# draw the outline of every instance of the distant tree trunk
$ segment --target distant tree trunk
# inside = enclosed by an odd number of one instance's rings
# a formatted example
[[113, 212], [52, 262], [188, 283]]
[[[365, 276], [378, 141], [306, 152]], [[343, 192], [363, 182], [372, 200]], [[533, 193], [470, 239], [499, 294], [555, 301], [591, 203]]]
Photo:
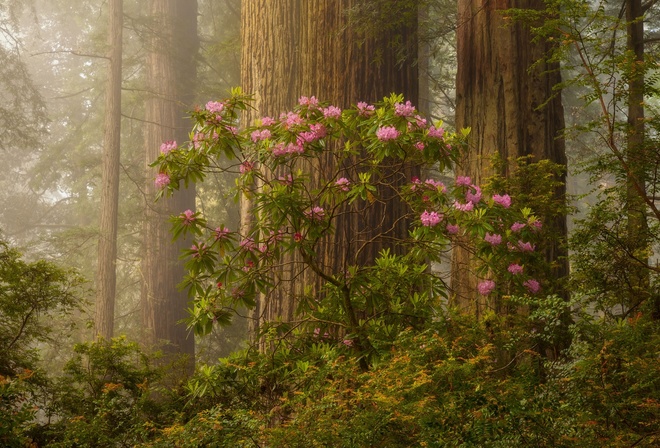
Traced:
[[98, 252], [96, 312], [95, 319], [96, 337], [110, 339], [113, 335], [116, 282], [117, 236], [119, 181], [121, 114], [122, 48], [123, 10], [123, 0], [109, 0], [109, 20], [110, 68], [107, 86], [104, 131], [104, 145], [102, 167], [101, 209]]
[[[199, 45], [197, 34], [197, 2], [193, 0], [149, 0], [150, 14], [154, 24], [154, 34], [150, 41], [146, 67], [147, 88], [150, 93], [145, 105], [145, 161], [147, 165], [157, 158], [161, 142], [175, 140], [180, 144], [188, 140], [187, 130], [190, 126], [185, 116], [193, 101], [196, 72], [196, 57]], [[184, 270], [179, 258], [181, 250], [191, 243], [182, 239], [173, 244], [168, 216], [179, 214], [188, 209], [195, 210], [195, 191], [193, 187], [176, 192], [172, 197], [154, 203], [155, 189], [153, 181], [156, 173], [149, 167], [146, 186], [146, 214], [144, 230], [144, 245], [142, 299], [143, 324], [151, 343], [168, 342], [165, 352], [190, 355], [190, 367], [194, 365], [194, 338], [180, 321], [188, 316], [186, 312], [188, 298], [186, 292], [178, 290], [177, 285], [183, 280]]]
[[[630, 287], [628, 305], [631, 309], [635, 309], [648, 298], [649, 293], [648, 246], [649, 242], [648, 225], [646, 218], [647, 206], [644, 199], [646, 187], [647, 152], [645, 148], [644, 71], [644, 24], [641, 0], [625, 0], [627, 31], [627, 49], [635, 57], [628, 83], [628, 128], [625, 157], [630, 171], [627, 174], [627, 199], [626, 203], [628, 248], [635, 257], [631, 262], [629, 283]], [[660, 311], [657, 298], [654, 312], [660, 319]]]
[[[456, 128], [471, 127], [468, 154], [457, 174], [470, 176], [476, 184], [494, 174], [489, 160], [497, 153], [504, 160], [532, 154], [536, 160], [547, 159], [565, 166], [565, 144], [559, 133], [564, 127], [563, 109], [560, 95], [552, 90], [561, 80], [557, 64], [543, 61], [551, 43], [542, 41], [533, 43], [529, 25], [507, 21], [503, 16], [504, 11], [511, 8], [534, 9], [544, 8], [543, 0], [458, 0], [457, 52], [458, 62], [456, 93]], [[478, 316], [489, 306], [498, 311], [499, 304], [488, 304], [476, 295], [478, 279], [474, 272], [475, 261], [467, 247], [454, 249], [452, 260], [452, 292], [458, 305], [472, 309]], [[564, 249], [555, 244], [546, 254], [547, 259], [558, 263], [554, 275], [562, 278], [568, 273]], [[553, 224], [559, 237], [566, 234], [566, 221], [564, 216]], [[502, 175], [508, 176], [512, 168], [511, 164], [506, 164]], [[563, 198], [565, 191], [563, 187], [556, 193], [558, 198]]]
[[[343, 109], [358, 101], [375, 102], [392, 93], [400, 93], [413, 102], [418, 101], [418, 72], [415, 64], [417, 55], [416, 12], [412, 14], [410, 23], [386, 35], [360, 36], [349, 23], [346, 12], [359, 2], [355, 0], [280, 0], [245, 2], [243, 6], [243, 38], [242, 83], [246, 92], [256, 94], [256, 110], [263, 115], [276, 115], [292, 107], [299, 95], [315, 96]], [[399, 240], [407, 236], [408, 223], [400, 218], [402, 205], [391, 192], [381, 191], [380, 200], [366, 206], [362, 213], [347, 215], [336, 222], [335, 235], [318, 244], [319, 264], [323, 270], [332, 274], [340, 273], [347, 265], [369, 265], [384, 247], [394, 248]], [[303, 293], [304, 285], [312, 285], [318, 280], [310, 271], [301, 277], [302, 261], [297, 255], [291, 255], [282, 265], [282, 271], [276, 274], [279, 280], [288, 281], [296, 278], [295, 289], [280, 288], [279, 293], [263, 297], [259, 302], [254, 316], [256, 324], [281, 320], [292, 321], [296, 306], [296, 297]], [[251, 212], [246, 206], [243, 210], [243, 232], [250, 228]], [[331, 159], [320, 162], [325, 166], [313, 167], [323, 172], [333, 168]], [[396, 174], [396, 182], [410, 181], [403, 173]]]

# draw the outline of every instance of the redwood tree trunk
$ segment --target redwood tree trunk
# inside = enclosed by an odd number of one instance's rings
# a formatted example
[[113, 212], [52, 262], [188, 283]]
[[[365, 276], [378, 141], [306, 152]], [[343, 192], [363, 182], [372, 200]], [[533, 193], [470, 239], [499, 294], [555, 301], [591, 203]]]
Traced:
[[[145, 161], [147, 165], [157, 158], [161, 142], [175, 140], [180, 144], [188, 140], [187, 131], [191, 124], [184, 118], [192, 103], [196, 73], [195, 58], [199, 46], [197, 34], [197, 2], [193, 0], [149, 0], [149, 6], [155, 32], [151, 39], [146, 67], [147, 87], [150, 95], [145, 104]], [[153, 168], [149, 168], [146, 183], [146, 215], [144, 229], [144, 239], [142, 301], [143, 325], [150, 343], [168, 342], [164, 348], [166, 352], [190, 355], [191, 367], [194, 359], [194, 337], [180, 321], [187, 317], [187, 293], [176, 288], [184, 276], [184, 269], [179, 257], [181, 250], [190, 246], [190, 241], [180, 240], [173, 244], [168, 217], [195, 208], [195, 188], [191, 187], [177, 192], [171, 197], [154, 203], [155, 192]]]
[[[357, 0], [264, 0], [243, 2], [243, 39], [242, 84], [245, 91], [256, 95], [256, 109], [260, 114], [274, 116], [293, 107], [299, 95], [314, 96], [341, 108], [360, 101], [375, 102], [392, 93], [400, 93], [413, 102], [418, 101], [418, 73], [415, 63], [417, 55], [416, 12], [408, 25], [386, 35], [362, 36], [352, 29], [346, 14], [347, 10], [357, 4]], [[376, 202], [367, 205], [358, 213], [347, 214], [337, 220], [334, 235], [317, 245], [318, 262], [323, 271], [332, 274], [341, 273], [346, 265], [370, 265], [383, 247], [397, 248], [397, 241], [407, 236], [408, 222], [401, 218], [403, 206], [391, 190], [382, 189]], [[282, 271], [276, 273], [277, 279], [286, 282], [296, 278], [295, 285], [279, 288], [278, 293], [261, 298], [255, 311], [253, 329], [261, 323], [280, 320], [291, 321], [294, 317], [296, 301], [305, 286], [320, 283], [315, 274], [305, 270], [301, 258], [294, 254], [282, 262]], [[392, 167], [392, 184], [409, 181], [411, 173], [407, 167]], [[319, 170], [321, 174], [336, 168], [328, 157], [318, 166], [306, 166], [306, 170]], [[242, 219], [244, 233], [250, 228], [251, 213], [249, 207], [244, 207]], [[391, 44], [394, 36], [399, 37], [397, 46]]]
[[101, 213], [100, 217], [97, 276], [97, 293], [95, 313], [96, 336], [110, 340], [113, 335], [116, 286], [116, 270], [119, 180], [121, 113], [122, 49], [123, 9], [123, 0], [109, 0], [109, 19], [110, 71], [107, 86], [104, 128], [104, 145], [102, 165]]
[[[646, 166], [647, 158], [645, 146], [644, 73], [644, 24], [641, 0], [625, 0], [627, 30], [627, 48], [634, 56], [633, 70], [628, 82], [628, 129], [626, 147], [626, 162], [630, 169], [626, 179], [627, 189], [626, 211], [627, 215], [628, 248], [635, 257], [635, 260], [631, 260], [628, 280], [630, 287], [628, 305], [632, 310], [649, 298], [648, 246], [649, 240], [646, 216], [647, 207], [642, 192], [646, 191]], [[657, 298], [653, 308], [656, 319], [660, 317]]]
[[[494, 174], [489, 160], [496, 153], [504, 160], [532, 154], [535, 160], [547, 159], [565, 166], [565, 144], [559, 133], [564, 127], [563, 109], [560, 95], [552, 89], [561, 81], [558, 64], [543, 62], [550, 44], [546, 42], [533, 42], [529, 26], [505, 19], [502, 12], [510, 8], [533, 9], [545, 8], [543, 0], [458, 0], [459, 24], [457, 31], [457, 47], [458, 65], [456, 91], [456, 128], [471, 127], [469, 152], [457, 174], [470, 176], [476, 184]], [[478, 279], [474, 272], [475, 261], [469, 249], [458, 247], [452, 255], [452, 292], [458, 305], [471, 309], [479, 316], [487, 306], [498, 309], [498, 304], [487, 302], [477, 296]], [[557, 261], [556, 276], [563, 277], [568, 273], [564, 249], [556, 244], [547, 251], [548, 260]], [[559, 236], [566, 235], [565, 216], [553, 223]], [[502, 176], [511, 174], [512, 164], [506, 164]], [[563, 198], [565, 191], [563, 187], [556, 192], [558, 198]], [[541, 61], [531, 69], [536, 61]]]

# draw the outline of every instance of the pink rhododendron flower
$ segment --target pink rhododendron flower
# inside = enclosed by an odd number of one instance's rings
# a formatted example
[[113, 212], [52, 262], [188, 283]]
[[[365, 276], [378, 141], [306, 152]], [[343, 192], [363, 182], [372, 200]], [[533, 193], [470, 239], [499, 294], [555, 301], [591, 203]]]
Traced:
[[305, 212], [305, 216], [310, 219], [317, 221], [318, 221], [322, 220], [325, 216], [325, 212], [323, 208], [318, 206], [314, 206], [312, 209]]
[[256, 248], [256, 244], [252, 238], [248, 237], [242, 239], [239, 244], [240, 247], [247, 251], [252, 251]]
[[353, 345], [353, 340], [349, 339], [345, 339], [342, 341], [344, 345], [348, 347], [352, 347]]
[[265, 116], [261, 118], [262, 127], [263, 126], [269, 126], [275, 124], [276, 121], [272, 118], [268, 116]]
[[518, 249], [523, 252], [533, 252], [535, 249], [535, 245], [534, 245], [529, 242], [524, 242], [520, 240], [518, 242]]
[[165, 173], [159, 173], [156, 177], [155, 182], [155, 186], [160, 189], [161, 189], [170, 184], [171, 181], [169, 176]]
[[160, 147], [160, 152], [165, 155], [174, 150], [177, 148], [177, 142], [175, 141], [167, 141], [163, 143], [162, 143]]
[[496, 285], [494, 281], [492, 280], [485, 280], [481, 282], [480, 282], [477, 287], [478, 291], [481, 295], [487, 296], [488, 295], [495, 289]]
[[530, 292], [533, 294], [538, 293], [541, 289], [540, 283], [537, 280], [533, 279], [529, 279], [522, 283], [528, 290]]
[[267, 129], [264, 129], [260, 130], [256, 130], [251, 133], [251, 138], [254, 143], [258, 142], [266, 139], [271, 138], [271, 131]]
[[[435, 126], [431, 126], [428, 131], [428, 135], [429, 137], [441, 139], [443, 137], [444, 133], [444, 129], [442, 128], [436, 128]], [[467, 184], [471, 183], [469, 180]]]
[[444, 193], [446, 192], [446, 188], [444, 184], [443, 183], [439, 181], [435, 181], [434, 179], [426, 179], [424, 183], [432, 188]]
[[295, 242], [299, 242], [302, 241], [303, 237], [301, 233], [297, 232], [293, 235], [293, 238]]
[[285, 146], [283, 143], [277, 143], [272, 149], [273, 156], [277, 157], [289, 154], [301, 154], [305, 151], [303, 146], [291, 143]]
[[310, 108], [316, 108], [318, 105], [318, 99], [314, 96], [309, 97], [303, 96], [301, 96], [298, 101], [300, 106], [307, 106]]
[[237, 135], [238, 133], [238, 128], [234, 126], [226, 126], [226, 129], [233, 135]]
[[220, 240], [226, 237], [230, 232], [230, 230], [226, 227], [222, 228], [218, 227], [214, 230], [215, 238], [216, 240]]
[[310, 143], [315, 141], [319, 139], [317, 136], [314, 132], [310, 131], [305, 131], [300, 133], [297, 137], [297, 142], [296, 142], [298, 146], [302, 146], [306, 143]]
[[373, 114], [375, 110], [375, 106], [373, 105], [369, 105], [368, 103], [364, 102], [359, 102], [357, 103], [357, 107], [359, 114], [359, 115], [367, 117]]
[[442, 215], [434, 211], [431, 212], [425, 211], [419, 216], [423, 226], [432, 227], [438, 224], [442, 219]]
[[474, 206], [473, 202], [468, 202], [464, 204], [461, 203], [457, 201], [455, 201], [453, 205], [453, 206], [456, 210], [468, 212], [473, 210]]
[[330, 105], [326, 108], [322, 109], [323, 114], [325, 118], [332, 118], [337, 119], [341, 117], [341, 109], [335, 106]]
[[525, 224], [520, 222], [516, 222], [510, 226], [512, 227], [510, 228], [512, 232], [516, 233], [523, 229], [525, 226]]
[[394, 105], [395, 109], [395, 115], [399, 116], [408, 117], [409, 117], [414, 115], [416, 111], [414, 106], [412, 105], [410, 101], [406, 101], [406, 103], [405, 104], [401, 103], [397, 103]]
[[192, 245], [190, 249], [193, 253], [192, 254], [193, 258], [199, 258], [207, 248], [204, 243], [199, 243], [199, 245], [195, 244]]
[[191, 210], [189, 209], [185, 211], [180, 215], [184, 220], [183, 225], [188, 225], [192, 223], [195, 219], [195, 213]]
[[422, 142], [418, 142], [414, 144], [414, 147], [420, 151], [423, 151], [425, 147], [424, 143]]
[[317, 139], [324, 138], [327, 134], [326, 126], [321, 123], [315, 123], [310, 125], [310, 131], [314, 133]]
[[415, 122], [418, 128], [426, 128], [427, 124], [427, 120], [424, 118], [418, 115], [416, 115], [415, 118]]
[[514, 275], [517, 275], [522, 273], [524, 269], [524, 267], [516, 263], [513, 263], [509, 265], [507, 269], [508, 271], [509, 272]]
[[377, 129], [376, 136], [379, 140], [384, 141], [394, 140], [399, 137], [400, 133], [395, 127], [391, 126], [387, 126]]
[[501, 244], [502, 240], [502, 236], [498, 234], [491, 234], [487, 232], [484, 237], [484, 240], [493, 246]]
[[457, 176], [455, 183], [456, 186], [468, 186], [472, 184], [471, 179], [469, 176]]
[[342, 191], [347, 192], [350, 190], [350, 186], [351, 182], [346, 178], [342, 177], [335, 182], [335, 185]]
[[225, 106], [222, 102], [210, 101], [208, 102], [207, 102], [205, 107], [207, 111], [214, 113], [219, 114], [223, 111]]
[[294, 112], [290, 112], [286, 113], [281, 113], [280, 120], [284, 123], [284, 127], [287, 129], [304, 123], [304, 119]]
[[[478, 186], [474, 185], [470, 185], [470, 190], [469, 188], [465, 195], [467, 201], [471, 202], [474, 204], [476, 204], [480, 202], [482, 195], [481, 189]], [[474, 190], [474, 193], [471, 191]]]
[[255, 165], [251, 162], [249, 161], [245, 161], [243, 162], [242, 162], [239, 168], [240, 173], [243, 174], [244, 174], [252, 170], [254, 166]]
[[460, 230], [460, 228], [458, 225], [452, 224], [447, 224], [446, 228], [449, 234], [455, 235], [456, 233], [457, 235]]
[[535, 229], [533, 230], [537, 230], [537, 231], [542, 229], [542, 222], [539, 220], [537, 219], [531, 223], [531, 226]]
[[498, 195], [496, 194], [492, 196], [494, 202], [504, 207], [505, 208], [509, 208], [511, 204], [511, 200], [510, 196], [506, 194], [502, 195]]

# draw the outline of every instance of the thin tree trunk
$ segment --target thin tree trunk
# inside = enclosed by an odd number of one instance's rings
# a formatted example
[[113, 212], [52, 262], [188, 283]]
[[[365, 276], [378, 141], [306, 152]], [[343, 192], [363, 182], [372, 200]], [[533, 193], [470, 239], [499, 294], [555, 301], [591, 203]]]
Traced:
[[[648, 298], [649, 284], [649, 271], [646, 266], [649, 260], [647, 250], [649, 242], [648, 229], [646, 218], [646, 211], [647, 207], [643, 198], [639, 191], [644, 191], [646, 187], [646, 173], [645, 164], [647, 159], [645, 147], [644, 72], [644, 27], [641, 0], [626, 0], [625, 4], [627, 28], [627, 48], [634, 56], [631, 75], [628, 82], [628, 126], [626, 154], [626, 161], [631, 170], [627, 178], [627, 197], [626, 210], [628, 221], [627, 235], [629, 250], [635, 255], [636, 259], [631, 261], [629, 283], [631, 288], [628, 306], [634, 308]], [[655, 311], [660, 314], [660, 310]]]
[[[188, 140], [187, 131], [189, 124], [185, 117], [192, 104], [196, 73], [196, 55], [198, 50], [197, 23], [197, 2], [189, 0], [150, 0], [149, 5], [151, 17], [154, 22], [154, 34], [151, 40], [146, 67], [147, 87], [151, 95], [146, 101], [145, 122], [145, 161], [147, 165], [157, 158], [161, 142], [174, 140], [181, 144]], [[181, 321], [187, 317], [187, 294], [176, 287], [184, 278], [184, 268], [179, 258], [181, 250], [190, 246], [190, 241], [182, 240], [173, 243], [168, 220], [169, 216], [179, 214], [188, 209], [195, 211], [195, 186], [178, 191], [171, 197], [154, 203], [155, 192], [153, 169], [149, 168], [146, 183], [146, 213], [144, 229], [144, 239], [142, 301], [143, 324], [148, 343], [168, 342], [164, 348], [166, 352], [189, 355], [189, 368], [194, 367], [194, 338]]]
[[[459, 0], [459, 25], [457, 31], [457, 51], [458, 63], [456, 91], [457, 95], [456, 128], [471, 127], [469, 153], [458, 170], [458, 174], [471, 176], [475, 184], [494, 174], [491, 162], [492, 155], [499, 154], [502, 160], [533, 154], [535, 161], [547, 159], [562, 165], [566, 164], [564, 139], [559, 135], [564, 126], [563, 110], [560, 95], [552, 89], [561, 82], [558, 64], [543, 62], [550, 44], [546, 42], [533, 42], [530, 28], [527, 24], [513, 23], [503, 17], [503, 12], [509, 8], [540, 9], [544, 7], [543, 0]], [[487, 307], [499, 311], [499, 303], [489, 303], [477, 295], [477, 284], [479, 280], [474, 272], [475, 260], [468, 247], [458, 247], [452, 253], [452, 292], [458, 305], [481, 315]], [[554, 275], [559, 278], [567, 275], [566, 250], [557, 244], [546, 251], [547, 260], [557, 263]], [[562, 217], [552, 224], [558, 237], [566, 236], [566, 217]], [[500, 175], [509, 176], [514, 166], [508, 162]], [[562, 186], [555, 194], [563, 200], [565, 190]]]
[[97, 337], [108, 339], [113, 337], [115, 299], [116, 291], [117, 229], [118, 223], [119, 168], [120, 160], [121, 112], [122, 54], [123, 0], [109, 0], [109, 14], [110, 74], [107, 85], [104, 130], [104, 141], [101, 201], [101, 210], [99, 236], [97, 276], [97, 291], [95, 321]]

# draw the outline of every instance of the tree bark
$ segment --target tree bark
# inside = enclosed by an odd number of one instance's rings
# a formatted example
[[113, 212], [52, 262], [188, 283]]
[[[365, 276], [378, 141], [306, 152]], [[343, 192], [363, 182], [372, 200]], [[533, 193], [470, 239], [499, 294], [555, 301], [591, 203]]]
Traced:
[[98, 262], [97, 271], [97, 292], [95, 313], [96, 337], [109, 339], [113, 336], [116, 283], [117, 235], [118, 219], [119, 174], [120, 154], [121, 114], [122, 50], [123, 8], [123, 0], [109, 0], [109, 21], [110, 67], [107, 85], [104, 127], [104, 145], [102, 167], [101, 212], [99, 226]]
[[[187, 131], [190, 127], [188, 121], [184, 118], [193, 101], [196, 72], [196, 57], [199, 46], [197, 34], [197, 2], [193, 0], [149, 0], [149, 8], [154, 27], [154, 33], [150, 40], [146, 68], [147, 88], [150, 93], [145, 105], [145, 161], [147, 165], [157, 158], [161, 142], [175, 140], [180, 144], [188, 140]], [[187, 294], [176, 287], [184, 278], [184, 269], [179, 257], [181, 250], [190, 246], [191, 242], [182, 239], [173, 244], [168, 216], [180, 214], [188, 209], [195, 210], [195, 186], [177, 191], [173, 196], [155, 202], [154, 169], [148, 168], [146, 183], [146, 214], [144, 226], [144, 256], [142, 266], [143, 283], [141, 296], [143, 324], [148, 343], [168, 342], [163, 349], [169, 353], [189, 355], [189, 368], [194, 367], [194, 337], [180, 321], [187, 317]]]
[[[646, 217], [647, 207], [644, 196], [639, 191], [645, 191], [647, 182], [646, 165], [648, 158], [645, 146], [644, 65], [644, 26], [641, 0], [625, 0], [627, 30], [627, 49], [634, 57], [628, 84], [628, 107], [627, 120], [628, 128], [625, 157], [630, 170], [626, 178], [627, 194], [626, 203], [628, 248], [635, 258], [631, 261], [629, 282], [630, 286], [628, 305], [632, 310], [649, 298], [649, 288], [650, 280], [648, 267], [649, 259], [648, 255], [649, 231]], [[660, 319], [660, 301], [656, 297], [652, 311], [656, 319]]]
[[[547, 159], [562, 165], [566, 164], [564, 141], [560, 133], [564, 127], [563, 109], [560, 94], [552, 89], [561, 82], [558, 64], [544, 61], [551, 43], [543, 41], [533, 42], [529, 25], [505, 19], [503, 12], [509, 8], [544, 9], [543, 0], [458, 0], [459, 24], [457, 30], [457, 50], [458, 64], [456, 90], [456, 128], [470, 127], [469, 152], [456, 174], [471, 176], [475, 184], [494, 174], [491, 162], [492, 155], [499, 154], [504, 161], [527, 155], [533, 155], [535, 160]], [[452, 254], [452, 293], [458, 306], [470, 309], [480, 316], [487, 307], [498, 309], [498, 303], [488, 303], [477, 295], [478, 279], [474, 272], [475, 260], [468, 247], [457, 247]], [[560, 245], [556, 244], [546, 252], [546, 259], [557, 263], [554, 275], [559, 278], [567, 274], [566, 252]], [[566, 235], [565, 216], [553, 223], [559, 238]], [[501, 175], [509, 176], [514, 166], [507, 162]], [[566, 190], [562, 187], [555, 194], [562, 200]]]
[[[387, 35], [362, 36], [353, 29], [346, 15], [347, 10], [357, 4], [357, 0], [264, 0], [243, 2], [243, 39], [242, 84], [246, 92], [255, 94], [257, 111], [263, 115], [276, 116], [294, 106], [299, 95], [314, 96], [343, 109], [358, 101], [375, 102], [392, 93], [400, 93], [413, 102], [418, 101], [418, 72], [415, 64], [417, 55], [416, 14], [411, 14], [415, 19], [401, 29]], [[370, 265], [382, 248], [396, 248], [398, 240], [407, 237], [408, 221], [401, 219], [403, 205], [389, 189], [380, 191], [379, 200], [367, 205], [360, 213], [345, 214], [336, 221], [334, 235], [321, 241], [317, 247], [317, 266], [330, 275], [342, 273], [348, 265]], [[291, 254], [282, 264], [277, 280], [290, 285], [260, 299], [255, 310], [253, 331], [265, 322], [293, 320], [297, 302], [305, 286], [320, 284], [320, 278], [310, 270], [305, 270], [301, 255]], [[304, 167], [317, 179], [336, 168], [329, 156], [318, 165]], [[249, 231], [252, 215], [248, 205], [242, 208], [243, 233]], [[410, 180], [411, 171], [400, 170], [392, 175], [394, 185]], [[399, 45], [391, 45], [394, 37], [398, 38]], [[248, 114], [247, 123], [253, 118]]]

